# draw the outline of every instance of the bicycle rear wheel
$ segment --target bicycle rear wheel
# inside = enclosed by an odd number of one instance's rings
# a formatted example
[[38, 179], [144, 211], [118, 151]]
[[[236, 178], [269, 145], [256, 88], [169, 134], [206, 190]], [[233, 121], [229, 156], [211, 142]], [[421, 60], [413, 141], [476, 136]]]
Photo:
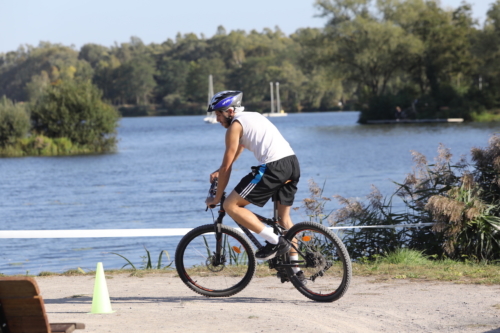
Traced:
[[332, 231], [320, 224], [312, 222], [303, 222], [295, 225], [288, 231], [285, 236], [287, 240], [296, 242], [296, 246], [299, 251], [299, 260], [297, 263], [304, 275], [300, 278], [294, 274], [291, 267], [287, 267], [287, 272], [290, 280], [299, 292], [313, 300], [323, 302], [332, 302], [337, 300], [343, 296], [347, 290], [351, 280], [352, 272], [350, 259], [347, 251], [341, 240]]
[[208, 297], [225, 297], [233, 295], [239, 292], [249, 284], [255, 272], [255, 258], [253, 249], [247, 239], [240, 233], [234, 229], [221, 224], [222, 237], [221, 243], [220, 259], [217, 263], [216, 250], [216, 237], [213, 224], [197, 227], [184, 236], [178, 245], [175, 256], [176, 269], [182, 281], [191, 289], [198, 293]]

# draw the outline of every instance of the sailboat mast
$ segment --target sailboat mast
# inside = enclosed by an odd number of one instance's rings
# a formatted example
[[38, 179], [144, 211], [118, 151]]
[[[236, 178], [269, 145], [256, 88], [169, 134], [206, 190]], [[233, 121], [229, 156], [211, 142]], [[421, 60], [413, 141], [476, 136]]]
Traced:
[[276, 82], [276, 93], [277, 107], [277, 111], [275, 112], [280, 113], [281, 111], [280, 97], [279, 92], [279, 82]]
[[208, 101], [207, 105], [209, 105], [212, 98], [214, 94], [213, 89], [213, 82], [212, 75], [209, 75], [208, 80]]
[[271, 113], [274, 113], [274, 101], [273, 86], [273, 82], [270, 82], [270, 89], [271, 105]]

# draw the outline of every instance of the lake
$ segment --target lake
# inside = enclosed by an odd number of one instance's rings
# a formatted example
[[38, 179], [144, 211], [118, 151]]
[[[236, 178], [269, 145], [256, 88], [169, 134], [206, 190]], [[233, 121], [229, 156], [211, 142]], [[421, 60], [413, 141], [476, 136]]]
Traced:
[[[0, 173], [2, 177], [2, 189], [0, 197], [0, 230], [107, 229], [186, 228], [213, 222], [211, 213], [205, 211], [204, 202], [209, 186], [209, 174], [219, 167], [224, 149], [224, 129], [218, 124], [205, 124], [202, 116], [125, 118], [120, 121], [118, 152], [113, 154], [84, 156], [7, 158], [0, 159]], [[472, 147], [486, 147], [491, 135], [499, 130], [498, 124], [485, 123], [357, 125], [358, 112], [294, 113], [286, 117], [270, 118], [290, 143], [299, 158], [302, 176], [295, 206], [301, 206], [301, 201], [308, 196], [308, 180], [313, 179], [320, 185], [325, 184], [324, 195], [330, 197], [335, 194], [362, 198], [370, 192], [370, 185], [375, 184], [385, 196], [392, 194], [395, 188], [393, 181], [401, 182], [412, 169], [411, 149], [423, 153], [432, 162], [440, 142], [450, 149], [457, 161], [461, 155], [468, 155]], [[127, 262], [113, 253], [120, 253], [139, 267], [147, 247], [155, 262], [161, 250], [167, 250], [172, 260], [180, 237], [140, 237], [134, 238], [18, 239], [0, 239], [0, 274], [37, 274], [42, 271], [62, 272], [79, 267], [86, 270], [94, 270], [97, 262], [103, 262], [105, 269], [120, 268]], [[253, 154], [246, 151], [234, 165], [230, 189], [256, 164]], [[272, 203], [254, 210], [263, 216], [271, 215]], [[306, 219], [303, 210], [293, 211], [292, 219], [296, 222]], [[333, 199], [329, 204], [329, 210], [338, 207]]]

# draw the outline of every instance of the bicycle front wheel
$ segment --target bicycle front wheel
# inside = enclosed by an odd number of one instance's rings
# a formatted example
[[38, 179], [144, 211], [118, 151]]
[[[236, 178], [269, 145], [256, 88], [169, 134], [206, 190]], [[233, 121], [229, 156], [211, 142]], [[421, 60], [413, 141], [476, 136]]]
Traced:
[[221, 250], [217, 251], [217, 242], [213, 224], [197, 227], [184, 236], [178, 245], [175, 256], [176, 269], [183, 282], [191, 289], [198, 293], [208, 297], [228, 297], [241, 291], [249, 284], [255, 272], [255, 258], [253, 249], [246, 237], [234, 229], [221, 224], [222, 237], [219, 242]]
[[340, 238], [327, 228], [320, 224], [312, 222], [302, 222], [293, 226], [285, 235], [286, 239], [293, 243], [298, 251], [299, 261], [290, 263], [298, 265], [302, 273], [294, 274], [292, 267], [287, 267], [287, 272], [290, 280], [299, 292], [313, 300], [323, 302], [332, 302], [337, 300], [343, 296], [347, 290], [351, 279], [352, 271], [350, 259], [347, 251]]

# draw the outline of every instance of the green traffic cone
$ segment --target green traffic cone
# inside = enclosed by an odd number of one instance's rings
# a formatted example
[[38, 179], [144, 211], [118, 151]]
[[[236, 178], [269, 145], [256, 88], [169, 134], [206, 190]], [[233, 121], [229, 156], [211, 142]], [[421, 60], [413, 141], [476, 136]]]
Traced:
[[96, 270], [96, 275], [94, 289], [92, 304], [92, 308], [90, 313], [95, 314], [100, 314], [113, 313], [114, 311], [112, 310], [108, 291], [107, 287], [104, 272], [102, 262], [98, 262]]

